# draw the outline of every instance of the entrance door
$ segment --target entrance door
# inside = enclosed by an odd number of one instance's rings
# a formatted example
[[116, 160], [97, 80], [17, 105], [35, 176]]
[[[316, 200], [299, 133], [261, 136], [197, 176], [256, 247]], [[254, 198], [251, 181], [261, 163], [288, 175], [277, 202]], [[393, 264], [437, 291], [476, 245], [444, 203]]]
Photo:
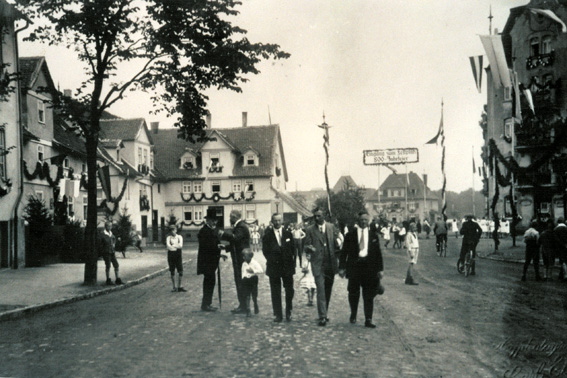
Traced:
[[147, 239], [148, 233], [148, 226], [147, 217], [146, 215], [142, 215], [141, 218], [141, 229], [142, 237], [146, 237]]
[[153, 210], [152, 213], [152, 241], [158, 241], [159, 236], [158, 221], [158, 212], [157, 210]]
[[224, 206], [209, 206], [209, 209], [213, 209], [215, 212], [218, 219], [218, 220], [217, 224], [219, 228], [224, 228]]

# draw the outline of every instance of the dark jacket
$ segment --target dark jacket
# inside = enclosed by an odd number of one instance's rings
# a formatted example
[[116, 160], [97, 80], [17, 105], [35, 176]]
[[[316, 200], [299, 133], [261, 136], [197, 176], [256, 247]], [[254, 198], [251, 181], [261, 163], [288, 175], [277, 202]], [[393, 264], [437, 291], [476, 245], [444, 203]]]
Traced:
[[229, 246], [231, 253], [235, 254], [239, 261], [243, 261], [242, 254], [242, 250], [246, 248], [250, 248], [250, 233], [248, 227], [244, 221], [239, 221], [236, 226], [234, 226], [232, 230], [227, 231], [222, 235], [221, 239], [231, 242]]
[[109, 236], [103, 231], [99, 233], [98, 242], [99, 255], [102, 256], [111, 255], [109, 254], [115, 253], [115, 245], [116, 239], [114, 235]]
[[273, 227], [268, 227], [265, 231], [262, 241], [262, 247], [263, 253], [266, 259], [266, 274], [270, 277], [283, 277], [295, 274], [294, 248], [293, 237], [290, 231], [282, 229], [281, 246], [278, 244]]
[[218, 229], [213, 229], [206, 225], [201, 228], [198, 234], [198, 239], [199, 243], [197, 261], [197, 274], [214, 274], [218, 266], [221, 252], [218, 246], [220, 242], [218, 235]]
[[471, 220], [466, 220], [462, 225], [460, 232], [461, 235], [463, 235], [463, 244], [477, 244], [482, 234], [482, 230], [480, 226], [475, 222]]
[[[353, 228], [353, 231], [346, 234], [343, 247], [340, 254], [339, 263], [339, 269], [346, 269], [346, 278], [351, 278], [355, 263], [357, 262], [360, 249], [359, 249], [357, 228]], [[383, 259], [380, 247], [379, 239], [374, 233], [369, 232], [368, 254], [367, 259], [367, 265], [370, 274], [376, 275], [379, 272], [383, 271]]]

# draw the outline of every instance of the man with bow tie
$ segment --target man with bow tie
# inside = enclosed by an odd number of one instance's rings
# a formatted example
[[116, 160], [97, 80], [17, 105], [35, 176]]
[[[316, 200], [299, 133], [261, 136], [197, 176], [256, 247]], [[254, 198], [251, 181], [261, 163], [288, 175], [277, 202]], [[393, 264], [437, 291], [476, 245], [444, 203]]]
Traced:
[[286, 314], [286, 320], [291, 322], [292, 314], [292, 303], [294, 295], [293, 280], [293, 276], [295, 273], [294, 250], [293, 238], [291, 232], [282, 228], [283, 219], [282, 214], [274, 213], [271, 219], [272, 225], [265, 231], [262, 243], [262, 247], [263, 253], [266, 259], [266, 273], [269, 277], [272, 303], [274, 316], [274, 322], [281, 322], [283, 318], [282, 308], [281, 293], [282, 282], [285, 292]]
[[357, 314], [361, 288], [362, 288], [363, 305], [365, 316], [365, 326], [369, 328], [376, 328], [375, 324], [372, 321], [374, 296], [379, 293], [380, 281], [383, 276], [383, 262], [378, 235], [369, 229], [369, 222], [370, 218], [367, 212], [359, 212], [357, 226], [353, 230], [346, 235], [343, 248], [340, 255], [339, 276], [348, 278], [348, 297], [351, 310], [350, 321], [352, 324], [356, 323]]
[[327, 314], [330, 301], [335, 274], [338, 272], [338, 256], [341, 246], [341, 242], [338, 231], [333, 224], [325, 221], [324, 215], [321, 209], [317, 208], [313, 211], [315, 224], [307, 228], [304, 246], [304, 251], [308, 260], [311, 264], [312, 272], [314, 277], [317, 290], [317, 304], [319, 319], [319, 326], [325, 326], [329, 321]]

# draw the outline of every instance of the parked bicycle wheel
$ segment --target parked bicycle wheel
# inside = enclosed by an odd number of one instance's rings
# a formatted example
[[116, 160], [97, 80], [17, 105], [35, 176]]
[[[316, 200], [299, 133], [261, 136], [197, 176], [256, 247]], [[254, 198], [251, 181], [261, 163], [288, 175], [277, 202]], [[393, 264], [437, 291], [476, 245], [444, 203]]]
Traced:
[[469, 251], [465, 256], [464, 268], [465, 272], [465, 277], [468, 277], [471, 271], [472, 265], [472, 251]]

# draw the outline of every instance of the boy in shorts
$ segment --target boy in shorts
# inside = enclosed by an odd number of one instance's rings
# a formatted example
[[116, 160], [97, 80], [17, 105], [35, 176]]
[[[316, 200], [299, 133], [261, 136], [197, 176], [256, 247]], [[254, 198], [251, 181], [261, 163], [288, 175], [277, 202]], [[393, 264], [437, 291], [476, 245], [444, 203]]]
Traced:
[[[182, 236], [177, 234], [177, 227], [174, 225], [170, 225], [170, 235], [167, 236], [166, 240], [166, 244], [168, 252], [168, 263], [171, 276], [171, 280], [173, 288], [171, 292], [186, 292], [186, 290], [181, 286], [183, 273], [182, 256], [182, 252], [183, 240]], [[176, 288], [175, 284], [175, 272], [176, 268], [178, 273], [178, 284]]]
[[241, 273], [242, 275], [242, 283], [243, 295], [245, 299], [246, 313], [247, 318], [251, 316], [250, 305], [250, 299], [251, 297], [254, 304], [254, 313], [258, 315], [259, 309], [257, 300], [258, 290], [258, 274], [264, 273], [260, 264], [254, 259], [253, 260], [254, 254], [249, 248], [245, 248], [242, 252], [244, 260]]

